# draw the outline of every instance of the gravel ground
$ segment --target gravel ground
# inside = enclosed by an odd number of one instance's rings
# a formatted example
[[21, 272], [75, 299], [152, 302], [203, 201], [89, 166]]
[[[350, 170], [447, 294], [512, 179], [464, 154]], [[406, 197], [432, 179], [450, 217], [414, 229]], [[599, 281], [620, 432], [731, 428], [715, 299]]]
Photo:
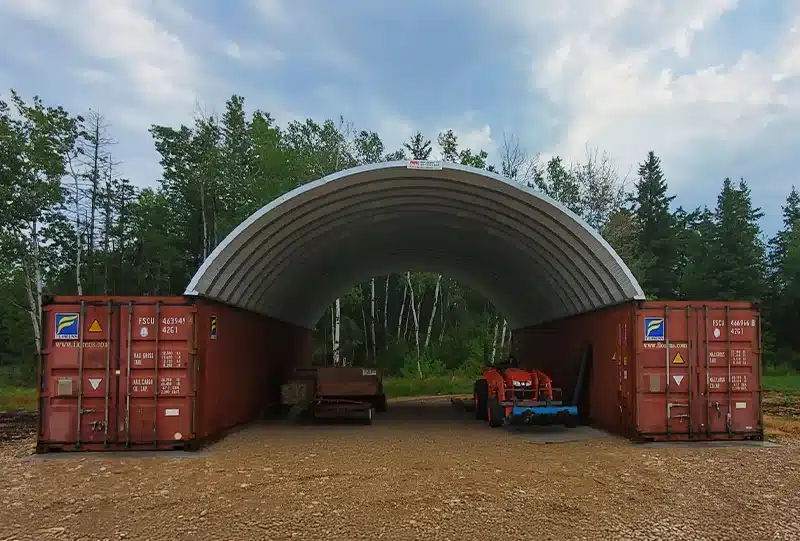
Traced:
[[312, 539], [538, 540], [753, 540], [800, 539], [800, 440], [788, 438], [777, 448], [646, 448], [615, 438], [542, 445], [504, 430], [492, 430], [441, 400], [397, 403], [371, 426], [343, 425], [303, 426], [263, 424], [243, 429], [201, 454], [150, 457], [88, 456], [26, 460], [18, 459], [32, 447], [32, 439], [13, 439], [0, 445], [0, 540], [235, 539], [251, 540]]

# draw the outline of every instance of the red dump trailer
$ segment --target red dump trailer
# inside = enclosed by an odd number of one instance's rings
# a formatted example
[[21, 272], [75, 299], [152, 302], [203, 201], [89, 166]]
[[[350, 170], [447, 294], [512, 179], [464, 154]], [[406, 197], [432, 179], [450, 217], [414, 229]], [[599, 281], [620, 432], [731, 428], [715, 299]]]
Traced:
[[525, 368], [540, 369], [556, 380], [566, 393], [565, 402], [575, 403], [585, 422], [634, 439], [663, 441], [763, 439], [761, 396], [761, 320], [758, 306], [748, 302], [633, 301], [616, 306], [570, 317], [513, 332], [513, 346], [517, 357]]

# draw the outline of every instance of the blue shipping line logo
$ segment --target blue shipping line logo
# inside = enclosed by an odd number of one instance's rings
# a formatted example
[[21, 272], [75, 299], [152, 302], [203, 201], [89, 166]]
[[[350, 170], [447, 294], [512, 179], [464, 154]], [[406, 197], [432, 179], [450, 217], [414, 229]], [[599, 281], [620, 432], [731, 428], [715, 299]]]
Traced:
[[55, 339], [70, 340], [74, 340], [78, 339], [79, 330], [79, 315], [75, 313], [55, 313]]
[[644, 317], [644, 339], [648, 341], [661, 341], [665, 340], [665, 323], [663, 317]]

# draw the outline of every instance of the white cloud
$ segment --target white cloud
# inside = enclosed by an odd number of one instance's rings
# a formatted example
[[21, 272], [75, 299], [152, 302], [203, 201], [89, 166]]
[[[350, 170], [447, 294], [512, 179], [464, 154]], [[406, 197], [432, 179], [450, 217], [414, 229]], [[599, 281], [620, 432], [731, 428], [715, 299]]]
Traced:
[[86, 62], [104, 62], [112, 64], [115, 77], [128, 88], [143, 106], [161, 108], [168, 110], [178, 107], [185, 108], [193, 104], [203, 84], [203, 77], [197, 60], [177, 35], [172, 33], [154, 18], [147, 3], [135, 0], [74, 0], [67, 2], [56, 0], [7, 0], [1, 9], [16, 16], [60, 32], [76, 46]]
[[431, 135], [433, 151], [432, 156], [438, 157], [442, 155], [442, 150], [437, 141], [439, 133], [452, 129], [457, 138], [459, 151], [468, 149], [477, 152], [484, 149], [490, 156], [489, 161], [492, 161], [495, 143], [492, 137], [492, 131], [489, 124], [484, 124], [475, 128], [474, 115], [469, 113], [448, 125], [442, 125]]
[[[776, 109], [800, 119], [800, 93], [781, 88], [780, 79], [800, 75], [800, 41], [797, 24], [763, 52], [742, 51], [737, 61], [704, 66], [694, 59], [695, 37], [712, 28], [725, 13], [737, 7], [737, 0], [665, 0], [646, 2], [635, 0], [560, 0], [552, 2], [511, 3], [502, 22], [533, 38], [530, 45], [532, 90], [545, 96], [560, 108], [565, 130], [547, 152], [580, 158], [587, 143], [609, 151], [622, 163], [636, 163], [652, 148], [664, 157], [676, 157], [700, 145], [719, 142], [734, 148], [751, 140], [776, 117]], [[713, 55], [720, 51], [703, 51]]]
[[249, 44], [243, 45], [234, 41], [228, 41], [223, 44], [224, 51], [227, 55], [251, 67], [257, 68], [260, 67], [265, 68], [272, 67], [284, 59], [284, 53], [278, 49], [271, 47], [258, 44]]
[[289, 19], [289, 15], [282, 0], [251, 0], [252, 5], [268, 24], [273, 25], [284, 25]]

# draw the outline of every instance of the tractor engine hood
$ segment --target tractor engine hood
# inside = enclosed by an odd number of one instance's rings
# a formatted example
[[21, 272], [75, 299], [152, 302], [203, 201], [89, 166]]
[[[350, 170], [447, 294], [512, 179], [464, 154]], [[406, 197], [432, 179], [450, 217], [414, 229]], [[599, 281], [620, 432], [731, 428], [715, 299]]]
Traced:
[[516, 368], [512, 368], [505, 370], [504, 374], [506, 383], [509, 387], [518, 388], [530, 388], [533, 384], [533, 379], [531, 374], [524, 370]]

